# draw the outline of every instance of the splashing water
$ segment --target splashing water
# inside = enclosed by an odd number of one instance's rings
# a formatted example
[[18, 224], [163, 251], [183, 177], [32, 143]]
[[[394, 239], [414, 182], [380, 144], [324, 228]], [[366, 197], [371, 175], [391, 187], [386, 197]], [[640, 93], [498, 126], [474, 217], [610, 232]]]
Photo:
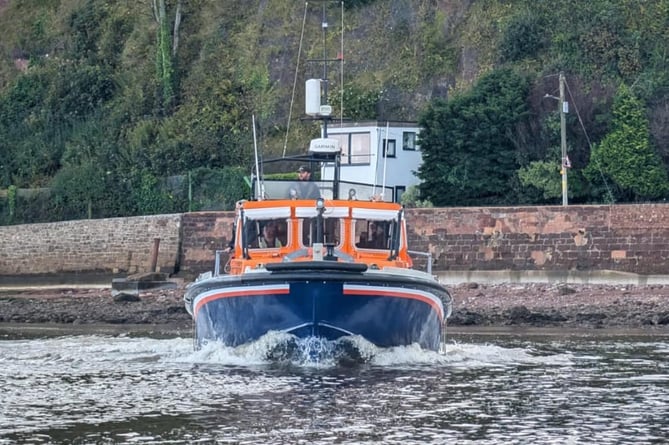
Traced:
[[374, 358], [381, 350], [360, 336], [343, 337], [335, 341], [317, 337], [298, 338], [288, 333], [272, 331], [255, 341], [234, 348], [226, 346], [216, 342], [210, 342], [204, 345], [202, 349], [193, 353], [193, 359], [208, 362], [215, 362], [238, 365], [253, 365], [273, 363], [305, 367], [317, 367], [324, 368], [336, 366], [351, 366], [373, 362]]
[[361, 443], [434, 444], [447, 442], [487, 444], [510, 443], [624, 443], [632, 437], [635, 443], [661, 443], [669, 433], [669, 366], [667, 341], [564, 339], [535, 340], [524, 338], [493, 339], [495, 343], [450, 341], [441, 352], [425, 351], [415, 345], [395, 348], [379, 348], [356, 336], [329, 343], [316, 339], [298, 340], [287, 334], [271, 333], [255, 342], [232, 349], [213, 342], [194, 352], [191, 340], [92, 336], [80, 336], [0, 341], [0, 393], [4, 396], [0, 408], [0, 445], [15, 443], [240, 443]]

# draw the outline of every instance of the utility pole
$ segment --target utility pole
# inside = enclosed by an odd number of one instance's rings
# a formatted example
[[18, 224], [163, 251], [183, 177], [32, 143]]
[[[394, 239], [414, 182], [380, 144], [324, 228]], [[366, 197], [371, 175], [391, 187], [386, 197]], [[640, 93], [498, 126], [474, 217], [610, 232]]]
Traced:
[[562, 186], [562, 206], [568, 206], [568, 193], [567, 170], [570, 166], [570, 162], [567, 155], [566, 130], [566, 114], [568, 111], [568, 102], [565, 102], [565, 77], [563, 72], [560, 72], [559, 77], [559, 100], [560, 112], [561, 134], [561, 164]]

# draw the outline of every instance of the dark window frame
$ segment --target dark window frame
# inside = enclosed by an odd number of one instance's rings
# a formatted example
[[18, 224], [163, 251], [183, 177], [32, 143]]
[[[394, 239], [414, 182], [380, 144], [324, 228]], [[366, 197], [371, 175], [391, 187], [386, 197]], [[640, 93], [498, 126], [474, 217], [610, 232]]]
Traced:
[[416, 143], [417, 133], [414, 131], [404, 131], [402, 135], [402, 147], [404, 151], [416, 151], [417, 149]]
[[394, 139], [383, 139], [382, 150], [383, 157], [394, 158], [396, 158], [396, 140]]

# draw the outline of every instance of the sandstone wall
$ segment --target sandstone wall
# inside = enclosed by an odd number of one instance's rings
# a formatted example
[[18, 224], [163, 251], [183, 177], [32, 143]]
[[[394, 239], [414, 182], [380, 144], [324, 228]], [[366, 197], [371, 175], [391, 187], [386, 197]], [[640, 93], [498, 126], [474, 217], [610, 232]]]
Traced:
[[667, 260], [669, 256], [669, 206], [662, 204], [639, 205], [542, 207], [413, 209], [407, 212], [411, 250], [433, 252], [433, 270], [611, 270], [644, 274], [667, 274]]
[[[215, 251], [226, 248], [232, 235], [234, 212], [200, 212], [183, 214], [182, 225], [182, 231], [183, 235], [180, 262], [182, 275], [195, 276], [200, 273], [212, 270], [214, 262]], [[223, 262], [227, 261], [228, 257], [224, 254], [221, 258]]]
[[154, 239], [160, 238], [157, 261], [157, 267], [163, 272], [173, 273], [178, 267], [180, 244], [181, 215], [167, 215], [70, 221], [38, 224], [9, 226], [0, 226], [0, 275], [33, 275], [101, 272], [116, 274], [130, 274], [149, 271], [151, 265]]
[[[640, 205], [541, 207], [450, 208], [408, 209], [406, 213], [409, 232], [409, 246], [412, 251], [432, 252], [433, 257], [433, 271], [449, 270], [611, 270], [644, 274], [667, 274], [667, 260], [669, 256], [669, 204], [645, 204]], [[232, 213], [211, 213], [185, 214], [183, 222], [183, 242], [180, 266], [184, 273], [197, 273], [211, 269], [213, 251], [225, 247], [231, 232]], [[423, 266], [424, 259], [416, 257], [417, 266]]]
[[[645, 204], [639, 205], [547, 207], [445, 208], [407, 210], [410, 250], [431, 252], [433, 256], [433, 271], [507, 270], [569, 271], [610, 270], [643, 274], [668, 274], [669, 242], [669, 204]], [[215, 250], [226, 247], [232, 232], [232, 212], [201, 212], [186, 214], [62, 222], [58, 223], [0, 227], [0, 275], [44, 274], [70, 272], [90, 272], [131, 273], [149, 271], [153, 238], [161, 238], [158, 265], [161, 271], [170, 272], [177, 271], [187, 279], [212, 268]], [[425, 261], [417, 257], [418, 266]]]

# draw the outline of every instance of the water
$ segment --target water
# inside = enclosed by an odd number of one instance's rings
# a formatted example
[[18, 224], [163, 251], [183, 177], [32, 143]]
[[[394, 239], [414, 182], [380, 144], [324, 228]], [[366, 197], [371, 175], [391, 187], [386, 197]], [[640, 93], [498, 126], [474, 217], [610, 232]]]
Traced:
[[669, 434], [669, 337], [481, 335], [469, 334], [451, 335], [444, 352], [436, 353], [409, 347], [379, 350], [360, 339], [351, 340], [358, 353], [354, 353], [317, 342], [284, 348], [286, 338], [273, 333], [255, 344], [233, 350], [215, 344], [193, 352], [191, 339], [80, 335], [34, 338], [4, 337], [0, 342], [0, 443], [149, 444], [219, 443], [228, 444], [438, 444], [447, 443], [470, 444], [576, 444], [665, 443]]

